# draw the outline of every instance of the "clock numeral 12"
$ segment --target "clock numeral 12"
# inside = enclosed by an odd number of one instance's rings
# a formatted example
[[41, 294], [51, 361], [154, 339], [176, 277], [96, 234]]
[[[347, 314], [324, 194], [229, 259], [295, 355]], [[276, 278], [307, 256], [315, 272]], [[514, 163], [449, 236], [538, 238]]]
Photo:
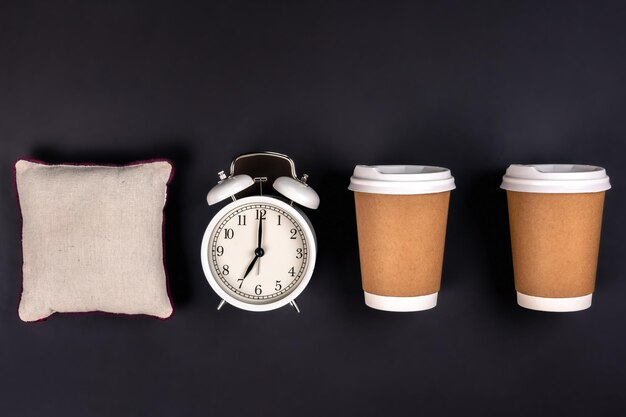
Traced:
[[256, 220], [266, 220], [266, 211], [267, 210], [263, 209], [258, 210], [257, 208], [256, 213]]

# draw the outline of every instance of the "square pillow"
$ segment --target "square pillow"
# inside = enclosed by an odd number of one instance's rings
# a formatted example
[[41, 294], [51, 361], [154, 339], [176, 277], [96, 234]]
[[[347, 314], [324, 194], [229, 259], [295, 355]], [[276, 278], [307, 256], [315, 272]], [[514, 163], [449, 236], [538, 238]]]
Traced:
[[145, 314], [167, 319], [173, 311], [168, 294], [163, 254], [163, 211], [173, 166], [167, 161], [158, 161], [121, 166], [49, 165], [20, 159], [15, 165], [17, 189], [22, 216], [23, 286], [18, 312], [20, 318], [26, 322], [42, 320], [56, 312], [81, 312], [98, 311], [126, 314]]

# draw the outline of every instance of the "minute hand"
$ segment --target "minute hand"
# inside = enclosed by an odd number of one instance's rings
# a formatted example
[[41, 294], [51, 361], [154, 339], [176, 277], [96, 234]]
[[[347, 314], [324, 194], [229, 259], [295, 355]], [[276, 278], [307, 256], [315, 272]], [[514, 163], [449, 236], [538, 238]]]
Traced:
[[262, 215], [259, 221], [258, 235], [258, 239], [257, 248], [261, 249], [262, 239]]

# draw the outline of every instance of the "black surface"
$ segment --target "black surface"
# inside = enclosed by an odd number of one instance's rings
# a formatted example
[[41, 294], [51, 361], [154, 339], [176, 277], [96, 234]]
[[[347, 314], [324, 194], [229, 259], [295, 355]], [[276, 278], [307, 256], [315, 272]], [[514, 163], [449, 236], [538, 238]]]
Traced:
[[[140, 416], [509, 415], [623, 415], [626, 402], [626, 286], [624, 225], [626, 166], [626, 11], [622, 2], [371, 2], [284, 2], [35, 2], [0, 2], [0, 416]], [[11, 180], [13, 161], [25, 155], [49, 161], [124, 162], [155, 157], [170, 157], [177, 168], [167, 209], [167, 260], [176, 312], [170, 320], [106, 315], [57, 315], [42, 323], [24, 325], [16, 316], [21, 276], [19, 216]], [[322, 201], [319, 211], [308, 211], [317, 231], [320, 245], [319, 262], [309, 289], [299, 298], [300, 316], [288, 308], [260, 315], [228, 308], [215, 312], [218, 299], [203, 277], [198, 254], [202, 232], [216, 208], [207, 208], [204, 196], [236, 154], [264, 148], [293, 156], [298, 172], [307, 172]], [[505, 199], [498, 185], [508, 163], [573, 162], [606, 166], [614, 188], [607, 195], [597, 288], [592, 309], [571, 315], [529, 312], [515, 305]], [[366, 308], [362, 300], [352, 196], [345, 187], [355, 163], [421, 163], [451, 167], [459, 188], [452, 194], [442, 293], [435, 310], [411, 314], [382, 313]]]

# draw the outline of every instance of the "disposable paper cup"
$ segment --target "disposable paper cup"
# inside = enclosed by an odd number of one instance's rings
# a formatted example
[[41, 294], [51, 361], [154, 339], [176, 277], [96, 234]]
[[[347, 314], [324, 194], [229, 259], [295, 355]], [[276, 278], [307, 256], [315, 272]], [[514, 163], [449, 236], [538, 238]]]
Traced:
[[413, 165], [384, 165], [375, 166], [357, 165], [351, 178], [349, 189], [354, 190], [362, 281], [366, 305], [376, 309], [390, 311], [419, 311], [435, 307], [440, 286], [450, 192], [455, 186], [449, 169], [437, 167]]
[[507, 190], [507, 194], [515, 284], [518, 304], [523, 307], [542, 311], [563, 312], [584, 310], [591, 306], [595, 283], [605, 191], [611, 187], [604, 168], [586, 165], [566, 165], [546, 164], [542, 165], [511, 165], [506, 171], [501, 188]]

